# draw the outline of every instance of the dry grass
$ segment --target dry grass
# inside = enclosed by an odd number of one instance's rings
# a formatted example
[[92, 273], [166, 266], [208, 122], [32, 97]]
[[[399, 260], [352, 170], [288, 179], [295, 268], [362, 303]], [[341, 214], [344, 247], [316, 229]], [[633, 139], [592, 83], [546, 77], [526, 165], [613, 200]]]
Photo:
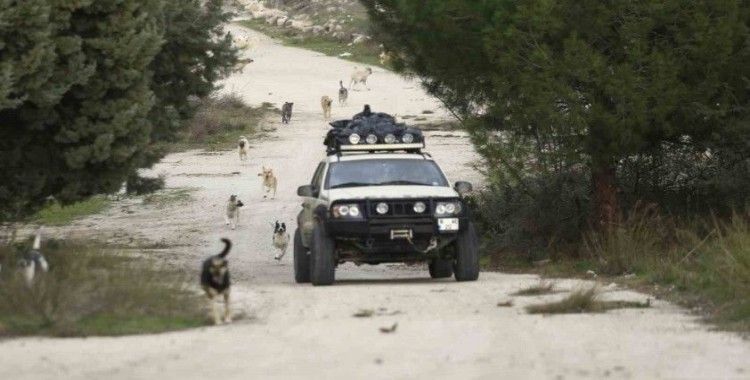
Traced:
[[527, 312], [531, 314], [554, 314], [577, 313], [595, 313], [604, 312], [608, 310], [623, 308], [645, 308], [650, 307], [650, 299], [645, 302], [623, 301], [603, 301], [598, 299], [598, 288], [595, 286], [589, 288], [576, 290], [562, 300], [543, 304], [530, 305], [526, 307]]
[[550, 281], [540, 280], [539, 283], [530, 287], [522, 289], [510, 295], [515, 296], [537, 296], [542, 295], [551, 294], [555, 292], [554, 288], [555, 284]]
[[158, 332], [205, 325], [206, 319], [200, 297], [186, 287], [187, 279], [180, 275], [158, 267], [141, 259], [137, 260], [108, 252], [100, 247], [82, 244], [47, 241], [45, 245], [45, 254], [50, 265], [50, 272], [39, 275], [32, 287], [27, 287], [13, 267], [17, 253], [12, 248], [0, 248], [0, 256], [4, 268], [0, 277], [0, 336], [31, 335], [71, 336], [116, 335]]

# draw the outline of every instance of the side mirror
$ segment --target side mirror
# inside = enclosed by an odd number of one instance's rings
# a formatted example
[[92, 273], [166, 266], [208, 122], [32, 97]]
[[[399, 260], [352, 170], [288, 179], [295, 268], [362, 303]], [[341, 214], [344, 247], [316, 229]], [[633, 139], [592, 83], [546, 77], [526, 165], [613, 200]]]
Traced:
[[454, 188], [459, 194], [463, 196], [469, 193], [473, 190], [473, 185], [469, 182], [463, 181], [459, 181], [455, 183]]
[[306, 185], [298, 187], [297, 191], [297, 195], [303, 197], [313, 197], [314, 192], [312, 186], [310, 185]]

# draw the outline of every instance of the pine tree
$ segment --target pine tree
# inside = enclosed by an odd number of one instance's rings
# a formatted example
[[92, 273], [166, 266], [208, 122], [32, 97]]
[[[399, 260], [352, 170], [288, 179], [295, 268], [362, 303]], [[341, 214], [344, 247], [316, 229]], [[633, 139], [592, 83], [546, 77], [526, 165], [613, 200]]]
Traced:
[[523, 1], [511, 0], [482, 1], [460, 0], [361, 0], [370, 14], [376, 37], [397, 56], [396, 67], [421, 77], [427, 89], [445, 102], [448, 107], [467, 122], [479, 152], [491, 163], [509, 164], [497, 155], [509, 141], [529, 141], [539, 148], [533, 158], [539, 165], [554, 151], [564, 165], [586, 164], [591, 174], [595, 213], [592, 218], [597, 224], [610, 225], [618, 212], [616, 173], [617, 163], [624, 158], [659, 147], [665, 142], [691, 145], [697, 151], [730, 147], [750, 148], [750, 33], [750, 2], [739, 0], [657, 0], [623, 1], [580, 0]]

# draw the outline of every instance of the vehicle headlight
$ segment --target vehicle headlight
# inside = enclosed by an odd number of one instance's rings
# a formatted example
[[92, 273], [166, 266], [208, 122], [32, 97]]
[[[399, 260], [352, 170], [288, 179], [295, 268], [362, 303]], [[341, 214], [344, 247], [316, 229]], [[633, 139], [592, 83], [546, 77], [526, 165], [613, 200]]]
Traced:
[[384, 138], [384, 142], [387, 144], [392, 144], [396, 142], [396, 138], [394, 134], [387, 134]]
[[441, 202], [437, 203], [435, 210], [435, 214], [438, 216], [442, 216], [455, 215], [460, 214], [462, 210], [462, 206], [460, 202], [456, 201], [452, 202]]
[[368, 134], [366, 138], [366, 142], [369, 144], [373, 144], [377, 143], [377, 136], [374, 134]]
[[387, 213], [389, 209], [389, 207], [387, 203], [381, 202], [382, 203], [378, 203], [376, 207], [376, 212], [379, 214], [383, 215]]
[[332, 213], [335, 218], [359, 218], [361, 214], [360, 210], [358, 205], [354, 204], [344, 204], [340, 205], [337, 205], [332, 208]]
[[349, 143], [355, 145], [359, 143], [361, 139], [361, 138], [358, 134], [354, 133], [352, 133], [349, 137], [348, 139]]
[[426, 208], [426, 206], [424, 202], [416, 202], [413, 207], [413, 211], [416, 213], [421, 213], [425, 212]]
[[412, 143], [414, 140], [414, 135], [413, 135], [410, 133], [405, 133], [402, 137], [402, 142], [405, 143]]

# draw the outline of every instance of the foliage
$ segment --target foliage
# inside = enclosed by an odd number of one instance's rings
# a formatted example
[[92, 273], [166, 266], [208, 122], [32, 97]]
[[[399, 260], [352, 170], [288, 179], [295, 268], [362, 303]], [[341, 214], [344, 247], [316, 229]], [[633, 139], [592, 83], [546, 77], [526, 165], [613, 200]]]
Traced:
[[229, 45], [230, 37], [222, 35], [221, 24], [228, 17], [221, 9], [222, 1], [112, 0], [31, 0], [22, 2], [2, 0], [0, 6], [0, 154], [0, 221], [18, 220], [41, 208], [50, 196], [65, 205], [95, 195], [118, 190], [125, 178], [137, 168], [152, 163], [162, 153], [157, 142], [170, 136], [190, 111], [185, 105], [189, 96], [204, 96], [214, 88], [212, 84], [234, 64], [236, 53]]
[[86, 216], [100, 213], [109, 207], [110, 201], [104, 196], [94, 196], [85, 200], [67, 205], [62, 205], [57, 202], [51, 202], [39, 211], [33, 218], [35, 222], [42, 225], [55, 226], [67, 225], [78, 219]]
[[608, 310], [624, 308], [646, 308], [650, 307], [650, 299], [644, 302], [628, 301], [605, 301], [599, 299], [599, 293], [596, 286], [591, 286], [593, 287], [577, 289], [561, 300], [543, 304], [538, 304], [530, 305], [526, 307], [527, 312], [534, 314], [555, 314], [578, 313], [586, 313], [605, 312]]
[[0, 248], [0, 258], [5, 257], [0, 278], [0, 335], [43, 335], [66, 336], [115, 335], [158, 332], [203, 325], [206, 321], [199, 297], [187, 288], [183, 277], [147, 262], [113, 254], [95, 246], [74, 243], [56, 244], [45, 244], [45, 254], [50, 265], [50, 272], [39, 275], [32, 287], [27, 287], [21, 277], [7, 268], [14, 268], [13, 262], [14, 252], [8, 248]]
[[126, 183], [126, 194], [140, 195], [151, 194], [164, 188], [165, 184], [165, 177], [162, 175], [155, 177], [142, 177], [136, 172], [129, 174]]
[[362, 0], [370, 15], [376, 37], [395, 55], [394, 66], [422, 77], [425, 88], [465, 121], [479, 152], [486, 158], [490, 172], [500, 167], [523, 176], [527, 167], [564, 172], [579, 165], [585, 166], [592, 179], [593, 220], [596, 224], [614, 221], [617, 210], [617, 166], [622, 160], [663, 148], [664, 144], [682, 144], [698, 155], [707, 150], [745, 152], [750, 142], [750, 79], [750, 32], [748, 27], [750, 4], [740, 0], [603, 2], [596, 0], [514, 1], [426, 0]]

